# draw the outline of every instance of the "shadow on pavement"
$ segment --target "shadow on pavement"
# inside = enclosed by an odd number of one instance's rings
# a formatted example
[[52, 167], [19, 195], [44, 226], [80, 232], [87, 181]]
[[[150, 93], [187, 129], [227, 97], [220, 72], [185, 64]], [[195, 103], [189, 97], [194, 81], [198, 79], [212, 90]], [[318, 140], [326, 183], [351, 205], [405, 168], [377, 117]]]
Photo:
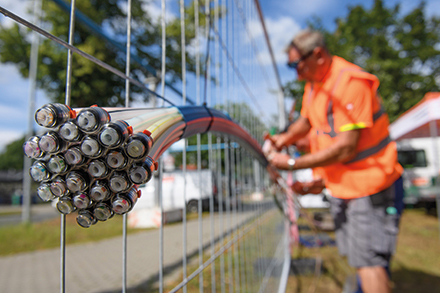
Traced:
[[440, 285], [440, 276], [433, 275], [422, 271], [412, 269], [402, 268], [392, 272], [392, 279], [394, 283], [394, 288], [393, 292], [406, 293], [414, 293], [412, 292], [425, 293], [438, 292]]

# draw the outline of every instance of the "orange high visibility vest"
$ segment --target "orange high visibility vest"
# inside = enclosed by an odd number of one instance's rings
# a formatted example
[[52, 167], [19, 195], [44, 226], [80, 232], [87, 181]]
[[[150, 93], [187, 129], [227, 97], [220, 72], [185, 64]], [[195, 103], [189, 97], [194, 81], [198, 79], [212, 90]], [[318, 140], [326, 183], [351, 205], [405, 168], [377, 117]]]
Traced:
[[395, 143], [391, 141], [388, 130], [389, 120], [382, 106], [381, 100], [377, 93], [379, 82], [377, 77], [364, 71], [359, 67], [339, 57], [334, 56], [329, 70], [322, 83], [307, 83], [304, 92], [301, 115], [309, 120], [312, 127], [310, 132], [311, 152], [315, 153], [332, 145], [337, 139], [338, 133], [361, 128], [361, 133], [356, 152], [356, 156], [347, 162], [334, 164], [324, 167], [320, 170], [327, 187], [334, 197], [349, 199], [367, 196], [383, 190], [392, 185], [403, 173], [403, 169], [397, 161], [397, 152]]

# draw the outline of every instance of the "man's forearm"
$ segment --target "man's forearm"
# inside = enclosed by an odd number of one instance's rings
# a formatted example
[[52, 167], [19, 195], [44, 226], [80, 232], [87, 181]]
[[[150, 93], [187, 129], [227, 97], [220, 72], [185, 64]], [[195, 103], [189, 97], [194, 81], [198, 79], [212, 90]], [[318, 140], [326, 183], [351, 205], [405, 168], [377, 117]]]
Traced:
[[313, 154], [307, 154], [297, 158], [295, 164], [294, 169], [298, 169], [313, 168], [323, 166], [327, 166], [336, 163], [340, 161], [339, 156], [337, 150], [325, 149]]
[[356, 153], [356, 148], [360, 133], [359, 131], [350, 131], [352, 132], [342, 133], [339, 134], [339, 140], [328, 148], [322, 150], [312, 154], [307, 154], [296, 159], [294, 169], [298, 169], [311, 168], [322, 166], [327, 166], [338, 162], [342, 162], [350, 160]]
[[292, 166], [287, 163], [290, 158], [289, 155], [277, 152], [273, 152], [268, 155], [268, 160], [277, 168], [286, 170], [311, 168], [330, 165], [339, 162], [346, 162], [353, 158], [356, 154], [357, 144], [360, 136], [361, 130], [350, 130], [352, 131], [342, 132], [338, 134], [337, 139], [333, 144], [328, 147], [317, 152], [299, 157], [295, 159], [295, 164]]
[[307, 118], [301, 117], [296, 121], [296, 122], [289, 127], [286, 133], [283, 133], [279, 135], [277, 141], [275, 142], [276, 146], [280, 149], [284, 147], [290, 146], [298, 140], [306, 136], [310, 130], [311, 128]]

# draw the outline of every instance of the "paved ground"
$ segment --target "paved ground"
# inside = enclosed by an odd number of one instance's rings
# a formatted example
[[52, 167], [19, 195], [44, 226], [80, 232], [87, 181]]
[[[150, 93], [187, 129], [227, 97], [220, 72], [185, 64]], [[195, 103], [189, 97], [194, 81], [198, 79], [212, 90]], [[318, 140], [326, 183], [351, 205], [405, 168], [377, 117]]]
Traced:
[[[31, 222], [38, 222], [47, 220], [60, 216], [59, 212], [53, 207], [49, 204], [39, 204], [31, 206]], [[0, 206], [0, 226], [19, 224], [22, 221], [21, 206]], [[8, 215], [4, 215], [4, 213], [8, 213]]]
[[[121, 292], [122, 274], [122, 237], [86, 244], [66, 246], [66, 292], [72, 292], [76, 293], [83, 292]], [[0, 276], [1, 292], [15, 293], [46, 292], [59, 292], [60, 276], [60, 253], [59, 248], [31, 253], [23, 253], [12, 256], [0, 257]], [[128, 278], [127, 283], [129, 288], [142, 287], [146, 291], [157, 278], [159, 268], [159, 257], [158, 253], [159, 237], [159, 230], [153, 230], [128, 236]], [[180, 268], [182, 255], [182, 224], [175, 224], [164, 228], [164, 265], [171, 270], [173, 267]], [[198, 235], [198, 222], [195, 220], [188, 222], [188, 254], [197, 254], [199, 240]], [[209, 217], [205, 217], [203, 221], [203, 242], [208, 245], [211, 238]], [[252, 216], [253, 212], [249, 211], [237, 215], [237, 223], [244, 222]], [[219, 235], [219, 224], [218, 215], [215, 215], [215, 236]], [[229, 223], [224, 219], [224, 226], [229, 228]]]

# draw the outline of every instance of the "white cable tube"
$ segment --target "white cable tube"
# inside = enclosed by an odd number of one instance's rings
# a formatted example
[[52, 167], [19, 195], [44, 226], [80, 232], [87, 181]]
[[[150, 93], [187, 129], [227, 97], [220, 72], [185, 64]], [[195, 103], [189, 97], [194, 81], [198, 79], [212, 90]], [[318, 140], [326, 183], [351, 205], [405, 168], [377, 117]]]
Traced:
[[[171, 114], [178, 113], [178, 109], [175, 107], [170, 107], [168, 108], [139, 109], [135, 108], [104, 108], [108, 113], [111, 119], [111, 121], [133, 119], [131, 118], [137, 117], [139, 118], [139, 122], [142, 123], [149, 120], [154, 120], [155, 118], [159, 119]], [[134, 123], [129, 125], [137, 126], [135, 122], [132, 122]]]
[[131, 183], [126, 173], [127, 172], [114, 172], [111, 176], [109, 180], [109, 186], [111, 190], [115, 193], [125, 192], [131, 187]]
[[171, 145], [171, 142], [178, 140], [182, 137], [183, 131], [186, 125], [186, 123], [182, 121], [176, 123], [170, 127], [158, 137], [156, 137], [155, 142], [152, 147], [150, 151], [149, 155], [152, 159], [156, 161], [167, 147]]
[[96, 180], [91, 187], [90, 192], [90, 196], [93, 201], [98, 202], [106, 200], [111, 196], [111, 192], [108, 186], [107, 181], [101, 180]]
[[89, 174], [94, 178], [101, 179], [105, 178], [110, 175], [111, 172], [104, 159], [94, 159], [89, 164], [87, 169]]
[[50, 184], [50, 189], [51, 193], [55, 196], [60, 197], [67, 195], [69, 191], [68, 190], [65, 180], [64, 180], [60, 177], [56, 177]]
[[145, 161], [140, 163], [135, 163], [130, 169], [128, 173], [131, 181], [135, 184], [139, 185], [144, 184], [151, 180], [151, 179], [156, 168], [153, 160], [149, 157], [147, 157]]
[[76, 209], [76, 208], [73, 204], [72, 199], [69, 197], [66, 196], [59, 199], [56, 205], [58, 211], [62, 214], [66, 215], [71, 213], [75, 211]]
[[81, 151], [86, 157], [91, 158], [97, 158], [101, 156], [104, 152], [103, 148], [101, 146], [96, 138], [91, 136], [86, 136], [81, 143]]
[[41, 200], [46, 202], [51, 200], [55, 199], [55, 195], [51, 192], [50, 185], [49, 183], [43, 183], [38, 187], [37, 192], [37, 194]]
[[112, 169], [116, 170], [120, 170], [124, 169], [128, 167], [130, 163], [130, 161], [127, 156], [124, 152], [123, 149], [115, 149], [117, 150], [110, 151], [105, 157], [106, 164]]
[[79, 170], [75, 170], [68, 173], [66, 177], [66, 183], [69, 190], [74, 193], [76, 192], [83, 191], [87, 189], [89, 184], [89, 176], [85, 173], [84, 172]]
[[100, 143], [109, 148], [114, 148], [119, 147], [126, 142], [131, 133], [136, 132], [141, 132], [145, 130], [151, 133], [152, 138], [160, 134], [174, 123], [183, 119], [182, 115], [176, 111], [176, 114], [169, 114], [160, 119], [157, 116], [150, 118], [151, 120], [145, 119], [145, 115], [126, 120], [119, 120], [115, 122], [110, 122], [103, 127], [98, 136]]
[[77, 146], [70, 147], [64, 154], [65, 159], [67, 163], [68, 164], [76, 167], [80, 167], [85, 164], [88, 160], [83, 154], [79, 145], [75, 145]]
[[58, 155], [52, 156], [49, 160], [47, 164], [47, 167], [51, 173], [57, 175], [64, 174], [68, 171], [70, 166], [67, 163], [64, 157], [60, 154]]
[[77, 115], [76, 119], [76, 123], [81, 130], [88, 134], [94, 134], [98, 132], [102, 126], [110, 121], [110, 117], [108, 113], [104, 109], [97, 107], [86, 108], [81, 110]]
[[46, 165], [42, 162], [37, 161], [31, 166], [29, 172], [32, 179], [37, 182], [42, 182], [46, 181], [51, 178], [51, 175]]
[[139, 191], [138, 191], [137, 187], [133, 186], [128, 192], [124, 193], [119, 193], [113, 198], [111, 203], [112, 207], [112, 209], [115, 213], [120, 215], [124, 214], [128, 212], [132, 209], [140, 195]]
[[51, 104], [47, 104], [42, 107], [36, 111], [35, 115], [35, 119], [38, 124], [43, 127], [49, 128], [53, 128], [58, 126], [67, 121], [73, 116], [73, 112], [71, 110], [69, 106], [63, 104], [57, 103], [53, 103]]
[[78, 192], [74, 194], [72, 199], [73, 205], [79, 209], [84, 209], [88, 208], [91, 204], [91, 202], [90, 198], [87, 193], [83, 192]]
[[39, 144], [39, 148], [44, 152], [51, 154], [55, 154], [59, 152], [62, 152], [66, 150], [68, 146], [68, 143], [62, 139], [58, 133], [54, 131], [50, 131], [40, 137]]
[[65, 140], [71, 142], [78, 141], [80, 140], [82, 136], [82, 132], [81, 131], [74, 121], [74, 120], [65, 123], [61, 125], [59, 132], [60, 136]]
[[125, 145], [124, 150], [126, 155], [131, 159], [137, 161], [137, 160], [141, 160], [147, 156], [153, 144], [153, 140], [150, 135], [146, 134], [149, 132], [144, 133], [142, 132], [138, 132], [140, 133], [136, 133], [130, 137]]
[[87, 210], [80, 210], [78, 213], [77, 219], [76, 219], [78, 224], [82, 227], [84, 228], [88, 228], [93, 225], [97, 223], [97, 220], [95, 216], [91, 211]]
[[180, 121], [183, 121], [183, 118], [181, 114], [172, 114], [174, 115], [170, 115], [165, 118], [154, 123], [145, 129], [150, 132], [152, 137], [154, 141], [156, 141], [158, 137], [162, 134], [170, 127]]
[[152, 124], [160, 125], [166, 121], [170, 120], [171, 117], [179, 117], [181, 121], [184, 119], [177, 108], [168, 108], [165, 110], [160, 110], [135, 117], [130, 119], [126, 119], [125, 122], [133, 128], [134, 133], [138, 132], [142, 132], [144, 130], [148, 129], [152, 134], [156, 127], [151, 128]]
[[23, 148], [24, 154], [28, 157], [32, 159], [35, 159], [40, 158], [44, 156], [44, 152], [40, 149], [39, 143], [40, 137], [36, 136], [32, 136], [23, 144]]
[[132, 132], [130, 125], [126, 122], [122, 120], [117, 121], [108, 123], [109, 124], [104, 125], [102, 129], [98, 135], [98, 140], [104, 147], [109, 148], [117, 148], [123, 145], [128, 138]]
[[101, 202], [97, 204], [93, 210], [93, 213], [97, 219], [97, 220], [101, 221], [105, 221], [113, 217], [114, 213], [109, 204], [110, 203], [105, 202]]

